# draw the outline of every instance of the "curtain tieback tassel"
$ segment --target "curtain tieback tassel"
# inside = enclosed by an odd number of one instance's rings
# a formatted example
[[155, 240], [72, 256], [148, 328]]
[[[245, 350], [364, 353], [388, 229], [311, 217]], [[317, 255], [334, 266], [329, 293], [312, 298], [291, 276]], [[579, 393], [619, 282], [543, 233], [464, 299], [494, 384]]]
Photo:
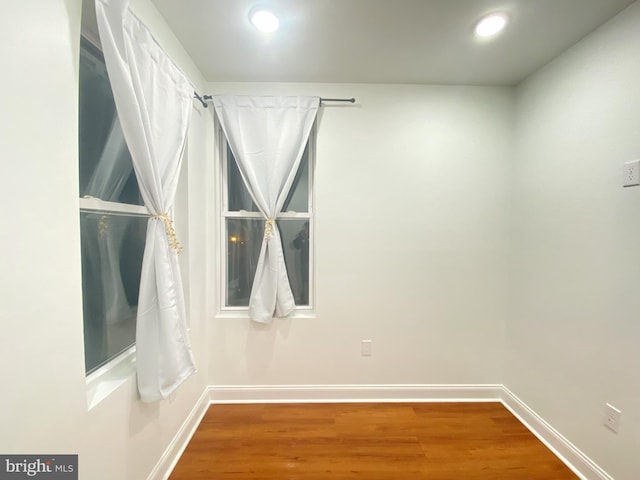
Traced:
[[264, 240], [268, 241], [273, 237], [275, 224], [275, 220], [271, 218], [270, 218], [266, 220], [265, 225]]
[[173, 220], [167, 213], [152, 215], [151, 218], [156, 219], [160, 219], [163, 221], [167, 238], [169, 246], [179, 254], [183, 251], [183, 246], [179, 243], [176, 232], [174, 227]]
[[101, 238], [103, 238], [107, 236], [109, 228], [109, 217], [106, 215], [102, 215], [100, 218], [98, 225], [98, 231]]

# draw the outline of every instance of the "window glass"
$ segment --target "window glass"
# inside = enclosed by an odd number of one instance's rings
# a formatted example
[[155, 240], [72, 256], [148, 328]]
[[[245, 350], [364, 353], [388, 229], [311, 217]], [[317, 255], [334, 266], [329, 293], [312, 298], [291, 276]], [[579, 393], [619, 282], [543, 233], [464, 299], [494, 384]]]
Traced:
[[286, 266], [290, 284], [295, 300], [296, 305], [301, 306], [309, 306], [309, 268], [310, 236], [309, 221], [306, 219], [280, 219], [277, 223], [281, 236]]
[[[119, 124], [112, 93], [102, 53], [86, 39], [82, 37], [79, 74], [79, 170], [80, 216], [85, 362], [86, 374], [91, 373], [135, 344], [136, 316], [141, 269], [148, 217], [140, 214], [142, 201], [128, 149]], [[92, 202], [82, 202], [85, 195], [118, 204], [119, 215], [104, 209], [115, 206]]]
[[[243, 180], [236, 162], [230, 149], [227, 147], [228, 205], [229, 211], [238, 211], [259, 212], [258, 208], [253, 201], [249, 192], [244, 184]], [[308, 181], [309, 177], [309, 161], [308, 148], [307, 146], [301, 159], [300, 165], [288, 196], [284, 203], [282, 211], [303, 212], [309, 212], [309, 201], [308, 197], [309, 189]]]
[[102, 54], [86, 40], [82, 38], [81, 47], [79, 82], [80, 101], [79, 106], [79, 162], [80, 197], [89, 196], [112, 202], [143, 205], [131, 159], [117, 116], [112, 92]]
[[101, 212], [80, 212], [83, 302], [85, 351], [85, 366], [87, 374], [96, 369], [135, 343], [136, 317], [142, 261], [148, 219], [144, 217], [106, 214]]
[[290, 192], [283, 206], [282, 212], [292, 211], [293, 212], [309, 212], [309, 168], [308, 145], [305, 149], [302, 159]]
[[227, 293], [226, 306], [248, 306], [250, 294], [264, 234], [264, 220], [256, 219], [227, 219], [227, 263]]
[[238, 211], [259, 212], [259, 210], [253, 201], [249, 192], [245, 186], [237, 164], [229, 147], [227, 147], [227, 173], [228, 181], [227, 185], [228, 201], [228, 207], [229, 211]]
[[[252, 286], [264, 234], [264, 221], [259, 219], [227, 219], [227, 306], [248, 306]], [[305, 219], [281, 219], [276, 222], [280, 231], [287, 272], [297, 306], [309, 306], [309, 221]]]

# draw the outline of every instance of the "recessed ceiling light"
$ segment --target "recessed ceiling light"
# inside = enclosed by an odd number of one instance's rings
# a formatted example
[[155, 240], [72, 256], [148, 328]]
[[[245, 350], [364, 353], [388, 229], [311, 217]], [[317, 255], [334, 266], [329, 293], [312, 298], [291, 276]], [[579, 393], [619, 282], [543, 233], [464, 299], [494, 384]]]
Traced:
[[506, 15], [502, 14], [491, 14], [482, 18], [476, 25], [475, 29], [475, 33], [478, 37], [482, 37], [484, 38], [494, 36], [501, 32], [506, 27], [507, 23], [507, 19]]
[[263, 7], [259, 7], [252, 10], [249, 15], [249, 19], [255, 28], [264, 33], [272, 33], [278, 30], [279, 26], [279, 19], [273, 12]]

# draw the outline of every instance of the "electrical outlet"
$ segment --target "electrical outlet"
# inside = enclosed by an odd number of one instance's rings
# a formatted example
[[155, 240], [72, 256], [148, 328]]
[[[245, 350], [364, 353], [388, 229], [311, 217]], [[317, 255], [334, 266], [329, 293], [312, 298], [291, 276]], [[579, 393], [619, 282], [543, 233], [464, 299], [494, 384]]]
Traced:
[[634, 161], [625, 162], [623, 168], [623, 186], [627, 187], [640, 185], [640, 160], [632, 160]]
[[611, 430], [616, 433], [618, 432], [620, 423], [621, 411], [613, 406], [607, 403], [605, 407], [604, 425]]
[[372, 340], [362, 340], [361, 345], [361, 355], [364, 356], [372, 356]]

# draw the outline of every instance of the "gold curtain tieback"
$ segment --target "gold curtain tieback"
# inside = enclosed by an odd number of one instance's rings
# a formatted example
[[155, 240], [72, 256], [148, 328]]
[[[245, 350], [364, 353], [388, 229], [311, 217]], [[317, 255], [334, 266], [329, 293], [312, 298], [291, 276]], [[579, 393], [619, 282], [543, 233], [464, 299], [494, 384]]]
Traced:
[[266, 220], [265, 225], [264, 240], [265, 240], [269, 241], [273, 236], [275, 224], [275, 219], [270, 218]]
[[102, 215], [99, 220], [98, 226], [98, 230], [100, 237], [104, 238], [107, 234], [109, 229], [109, 217], [106, 215]]
[[173, 219], [166, 213], [159, 214], [153, 215], [152, 214], [151, 218], [156, 219], [160, 219], [163, 221], [168, 242], [169, 246], [179, 254], [183, 251], [183, 248], [177, 239], [177, 235], [175, 231]]

